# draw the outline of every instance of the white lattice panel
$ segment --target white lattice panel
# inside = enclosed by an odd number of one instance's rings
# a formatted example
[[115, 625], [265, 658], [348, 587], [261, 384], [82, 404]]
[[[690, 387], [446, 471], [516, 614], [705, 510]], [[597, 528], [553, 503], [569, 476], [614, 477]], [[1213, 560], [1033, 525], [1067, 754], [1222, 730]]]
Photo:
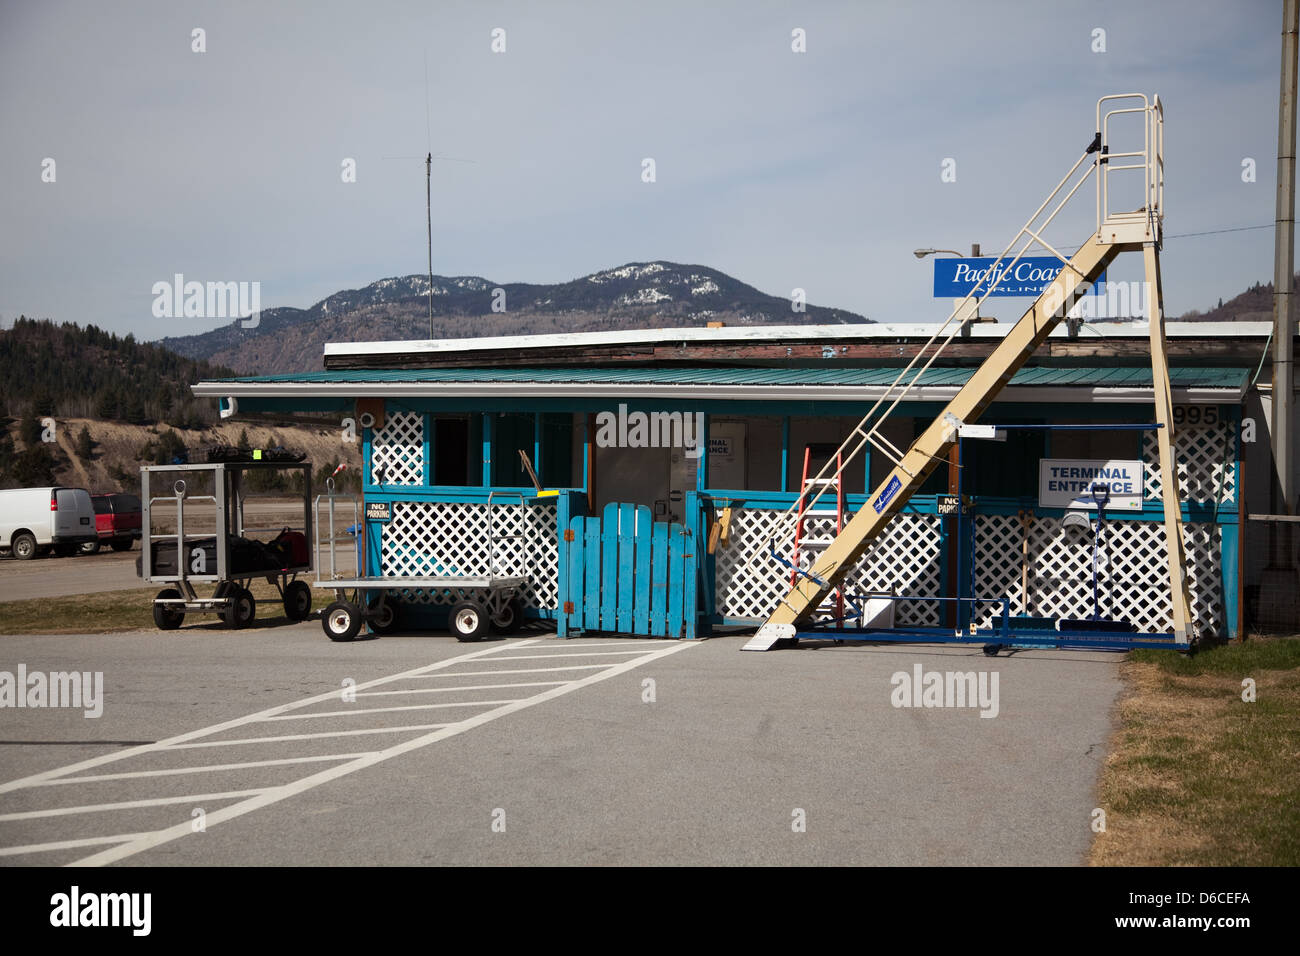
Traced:
[[[790, 588], [790, 572], [769, 556], [769, 540], [784, 514], [780, 511], [742, 508], [732, 514], [729, 545], [716, 553], [716, 607], [724, 617], [764, 620]], [[902, 514], [894, 518], [846, 579], [845, 588], [848, 593], [891, 592], [901, 595], [937, 596], [940, 591], [940, 519], [933, 515]], [[817, 554], [834, 535], [834, 515], [807, 517], [801, 544], [801, 567], [810, 568]], [[896, 604], [896, 624], [936, 626], [941, 622], [938, 602], [901, 601]], [[783, 539], [776, 542], [777, 553], [790, 555], [793, 523], [787, 519]]]
[[[977, 515], [975, 521], [975, 589], [977, 598], [1010, 598], [1011, 614], [1081, 619], [1092, 613], [1092, 537], [1080, 530], [1062, 529], [1060, 517], [1035, 517], [1028, 526], [1028, 601], [1024, 600], [1022, 581], [1024, 530], [1017, 516]], [[1140, 631], [1159, 632], [1173, 628], [1163, 522], [1109, 521], [1106, 528], [1107, 558], [1098, 582], [1101, 614], [1133, 622]], [[1193, 617], [1204, 637], [1224, 634], [1225, 615], [1221, 567], [1221, 531], [1216, 525], [1189, 522], [1183, 526]], [[982, 627], [992, 626], [1001, 611], [989, 605], [982, 607], [977, 623]]]
[[412, 412], [391, 412], [386, 415], [383, 427], [374, 429], [371, 435], [370, 484], [403, 485], [424, 485], [424, 415]]
[[[1179, 477], [1180, 501], [1206, 503], [1218, 502], [1231, 503], [1236, 501], [1234, 457], [1235, 443], [1235, 422], [1225, 422], [1212, 425], [1176, 425], [1174, 451]], [[1143, 455], [1145, 466], [1145, 498], [1155, 500], [1161, 499], [1162, 487], [1156, 431], [1149, 431], [1144, 434]]]
[[[485, 503], [445, 502], [394, 502], [391, 519], [383, 528], [380, 553], [381, 573], [385, 577], [479, 575], [490, 574], [527, 577], [522, 596], [526, 606], [542, 609], [556, 609], [558, 590], [558, 549], [555, 505], [494, 505], [490, 511]], [[401, 592], [405, 600], [421, 603], [449, 604], [458, 598], [451, 592], [413, 591]], [[495, 545], [489, 549], [489, 519]], [[489, 551], [496, 557], [489, 567]]]

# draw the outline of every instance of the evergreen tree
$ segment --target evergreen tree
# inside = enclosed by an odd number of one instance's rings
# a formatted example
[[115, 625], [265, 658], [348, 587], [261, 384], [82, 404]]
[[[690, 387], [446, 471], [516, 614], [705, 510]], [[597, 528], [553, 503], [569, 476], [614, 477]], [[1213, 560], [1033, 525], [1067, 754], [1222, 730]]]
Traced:
[[96, 396], [95, 414], [97, 418], [105, 420], [115, 420], [118, 416], [118, 397], [111, 389], [102, 389]]
[[28, 448], [40, 444], [43, 429], [40, 420], [30, 411], [21, 421], [19, 435], [24, 445]]
[[89, 462], [93, 454], [93, 441], [87, 426], [83, 425], [77, 437], [75, 447], [78, 457], [84, 462]]
[[15, 460], [13, 468], [13, 476], [20, 487], [38, 487], [56, 484], [55, 469], [57, 463], [46, 444], [38, 442], [24, 450]]

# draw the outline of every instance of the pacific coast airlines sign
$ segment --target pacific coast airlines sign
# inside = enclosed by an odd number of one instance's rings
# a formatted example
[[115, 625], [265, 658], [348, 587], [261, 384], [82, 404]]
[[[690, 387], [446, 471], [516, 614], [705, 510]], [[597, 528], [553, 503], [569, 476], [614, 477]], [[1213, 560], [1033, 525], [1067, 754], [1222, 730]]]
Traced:
[[[982, 296], [991, 281], [995, 285], [989, 297], [1037, 297], [1054, 281], [1062, 267], [1061, 261], [1053, 257], [1026, 257], [1013, 264], [1010, 256], [995, 268], [996, 258], [935, 258], [934, 263], [934, 298], [961, 298], [973, 292]], [[1105, 275], [1092, 286], [1092, 294], [1104, 294]]]

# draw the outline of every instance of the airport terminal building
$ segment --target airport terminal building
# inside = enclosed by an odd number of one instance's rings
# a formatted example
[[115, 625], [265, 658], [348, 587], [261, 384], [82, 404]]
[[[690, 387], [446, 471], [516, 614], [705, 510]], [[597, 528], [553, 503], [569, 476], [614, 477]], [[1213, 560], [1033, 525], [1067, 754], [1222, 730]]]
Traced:
[[[323, 371], [200, 382], [194, 392], [222, 400], [224, 412], [325, 413], [355, 420], [363, 447], [364, 561], [366, 575], [507, 573], [525, 576], [527, 614], [554, 621], [560, 635], [600, 630], [696, 638], [722, 625], [758, 625], [790, 588], [791, 571], [774, 557], [777, 519], [933, 333], [929, 326], [871, 325], [700, 328], [327, 345]], [[1103, 610], [1148, 632], [1169, 629], [1170, 604], [1155, 429], [1147, 324], [1127, 322], [1059, 328], [1002, 390], [980, 421], [1001, 426], [991, 437], [963, 439], [861, 559], [845, 588], [903, 598], [891, 604], [895, 623], [960, 627], [986, 623], [995, 607], [982, 601], [953, 604], [952, 596], [1007, 601], [1012, 615], [1082, 617], [1094, 609], [1094, 586]], [[1258, 386], [1269, 330], [1265, 323], [1170, 324], [1166, 327], [1187, 564], [1195, 620], [1202, 636], [1240, 636], [1263, 568], [1248, 540], [1247, 511], [1268, 511], [1268, 434]], [[999, 341], [998, 325], [976, 325], [952, 343], [892, 412], [881, 433], [904, 450], [931, 422]], [[892, 463], [867, 451], [845, 466], [840, 483], [799, 521], [801, 561], [827, 542], [888, 474]], [[1094, 566], [1092, 514], [1084, 521], [1070, 478], [1115, 468], [1129, 485], [1107, 505], [1104, 554]], [[410, 626], [441, 626], [447, 612], [443, 594], [413, 591], [401, 594], [401, 619]]]

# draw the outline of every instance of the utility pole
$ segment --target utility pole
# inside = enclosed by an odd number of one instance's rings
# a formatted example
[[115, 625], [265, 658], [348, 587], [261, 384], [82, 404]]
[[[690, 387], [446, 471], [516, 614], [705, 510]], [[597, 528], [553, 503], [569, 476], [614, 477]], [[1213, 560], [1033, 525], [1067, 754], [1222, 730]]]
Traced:
[[[1295, 325], [1292, 309], [1292, 290], [1294, 266], [1294, 243], [1297, 65], [1297, 40], [1300, 29], [1300, 0], [1285, 0], [1280, 89], [1275, 243], [1274, 310], [1274, 348], [1272, 378], [1272, 430], [1274, 467], [1280, 500], [1275, 514], [1292, 515], [1296, 497], [1295, 463], [1296, 425], [1294, 405], [1294, 347]], [[1282, 533], [1285, 544], [1289, 544], [1290, 528], [1282, 521]]]
[[1293, 546], [1294, 522], [1291, 518], [1296, 498], [1295, 464], [1294, 355], [1295, 323], [1292, 310], [1293, 295], [1297, 65], [1300, 0], [1285, 0], [1280, 81], [1275, 244], [1273, 352], [1271, 403], [1271, 446], [1274, 472], [1271, 483], [1271, 518], [1268, 523], [1268, 563], [1260, 577], [1258, 623], [1266, 629], [1292, 630], [1300, 621], [1300, 588]]

